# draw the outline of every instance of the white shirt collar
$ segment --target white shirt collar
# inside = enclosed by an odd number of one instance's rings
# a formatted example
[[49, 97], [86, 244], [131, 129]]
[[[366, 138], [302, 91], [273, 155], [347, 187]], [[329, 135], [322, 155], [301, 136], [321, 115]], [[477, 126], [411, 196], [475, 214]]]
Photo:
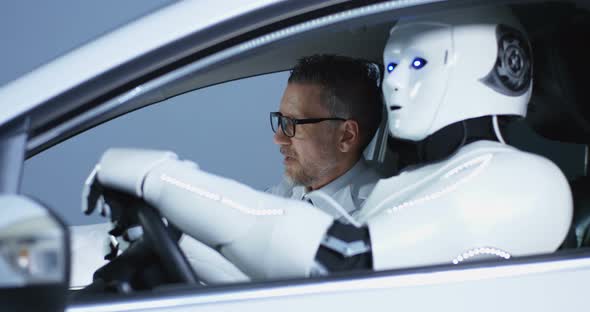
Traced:
[[[360, 210], [379, 178], [378, 173], [372, 169], [366, 164], [365, 160], [361, 158], [357, 163], [344, 174], [323, 187], [308, 193], [305, 187], [300, 185], [291, 187], [289, 192], [283, 192], [281, 196], [289, 197], [293, 199], [307, 200], [307, 194], [313, 202], [313, 205], [327, 213], [338, 219], [345, 218], [342, 214], [342, 208], [349, 217], [352, 216]], [[324, 196], [319, 197], [313, 193], [319, 194], [320, 193], [334, 200], [331, 204], [322, 199]], [[334, 201], [339, 207], [334, 207]]]
[[[356, 178], [361, 174], [368, 169], [363, 159], [361, 159], [351, 168], [345, 173], [326, 185], [318, 189], [330, 196], [332, 196], [337, 192], [341, 190], [348, 185], [352, 184]], [[303, 188], [304, 193], [302, 195], [306, 195], [306, 188]]]

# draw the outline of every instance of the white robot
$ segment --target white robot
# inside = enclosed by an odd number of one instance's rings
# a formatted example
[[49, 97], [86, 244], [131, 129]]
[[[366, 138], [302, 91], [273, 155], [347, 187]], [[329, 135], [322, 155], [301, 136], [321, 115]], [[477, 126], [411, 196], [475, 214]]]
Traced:
[[[487, 257], [507, 258], [556, 251], [568, 231], [572, 216], [572, 200], [567, 181], [559, 169], [547, 159], [520, 151], [504, 143], [497, 121], [499, 115], [525, 116], [532, 86], [532, 65], [529, 45], [521, 26], [506, 9], [484, 7], [399, 21], [392, 29], [384, 54], [385, 73], [383, 91], [388, 113], [390, 134], [398, 138], [416, 141], [428, 140], [440, 143], [442, 132], [445, 148], [425, 163], [406, 170], [399, 175], [379, 182], [358, 215], [347, 216], [333, 200], [318, 192], [309, 194], [315, 206], [306, 202], [290, 200], [259, 192], [237, 182], [201, 171], [195, 163], [180, 160], [171, 152], [126, 149], [111, 149], [104, 154], [89, 185], [97, 184], [136, 196], [150, 204], [192, 239], [183, 239], [181, 246], [186, 253], [202, 260], [190, 262], [198, 273], [210, 282], [307, 276], [357, 268], [385, 269], [460, 262]], [[334, 221], [338, 215], [345, 215], [347, 222]]]

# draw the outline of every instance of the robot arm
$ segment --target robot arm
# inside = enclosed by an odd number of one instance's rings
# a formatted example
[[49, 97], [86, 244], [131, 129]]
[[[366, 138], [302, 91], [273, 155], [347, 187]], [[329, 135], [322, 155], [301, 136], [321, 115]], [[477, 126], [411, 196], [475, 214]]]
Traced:
[[295, 277], [309, 276], [313, 266], [316, 253], [321, 240], [333, 221], [332, 217], [305, 202], [281, 198], [254, 190], [240, 183], [201, 171], [193, 162], [179, 160], [176, 155], [170, 152], [130, 149], [109, 149], [101, 158], [97, 175], [98, 181], [105, 187], [116, 189], [139, 197], [158, 209], [160, 213], [185, 233], [218, 251], [253, 279]]

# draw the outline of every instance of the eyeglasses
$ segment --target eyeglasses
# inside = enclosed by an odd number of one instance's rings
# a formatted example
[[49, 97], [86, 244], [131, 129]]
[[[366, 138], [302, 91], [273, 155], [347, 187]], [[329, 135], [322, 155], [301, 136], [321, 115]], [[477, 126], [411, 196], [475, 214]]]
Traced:
[[279, 112], [270, 112], [270, 119], [271, 127], [274, 133], [276, 133], [280, 125], [283, 133], [288, 137], [294, 137], [295, 133], [296, 125], [301, 124], [305, 124], [318, 123], [324, 121], [331, 120], [342, 121], [346, 121], [347, 119], [335, 117], [327, 118], [315, 118], [297, 119], [289, 117], [284, 116]]

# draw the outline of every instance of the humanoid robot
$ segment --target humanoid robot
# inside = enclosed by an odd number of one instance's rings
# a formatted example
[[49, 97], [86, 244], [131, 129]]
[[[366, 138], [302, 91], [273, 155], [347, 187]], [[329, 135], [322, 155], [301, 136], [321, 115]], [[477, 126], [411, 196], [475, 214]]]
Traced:
[[[388, 113], [389, 132], [397, 138], [422, 142], [427, 146], [435, 146], [426, 161], [393, 177], [379, 182], [358, 215], [346, 216], [346, 222], [336, 221], [336, 216], [345, 213], [328, 197], [317, 191], [308, 195], [314, 204], [277, 197], [257, 191], [237, 182], [201, 171], [195, 163], [180, 160], [171, 152], [124, 149], [111, 149], [104, 154], [88, 186], [99, 184], [140, 198], [154, 207], [169, 221], [195, 240], [200, 248], [220, 259], [229, 260], [237, 269], [232, 274], [238, 280], [310, 276], [355, 268], [384, 269], [462, 262], [483, 257], [505, 258], [556, 251], [568, 231], [572, 216], [572, 198], [566, 179], [558, 168], [546, 158], [523, 152], [504, 143], [496, 116], [525, 116], [532, 86], [532, 64], [530, 48], [522, 27], [506, 9], [484, 7], [402, 20], [393, 27], [384, 54], [385, 73], [383, 91]], [[96, 196], [91, 196], [88, 206], [95, 206]]]

